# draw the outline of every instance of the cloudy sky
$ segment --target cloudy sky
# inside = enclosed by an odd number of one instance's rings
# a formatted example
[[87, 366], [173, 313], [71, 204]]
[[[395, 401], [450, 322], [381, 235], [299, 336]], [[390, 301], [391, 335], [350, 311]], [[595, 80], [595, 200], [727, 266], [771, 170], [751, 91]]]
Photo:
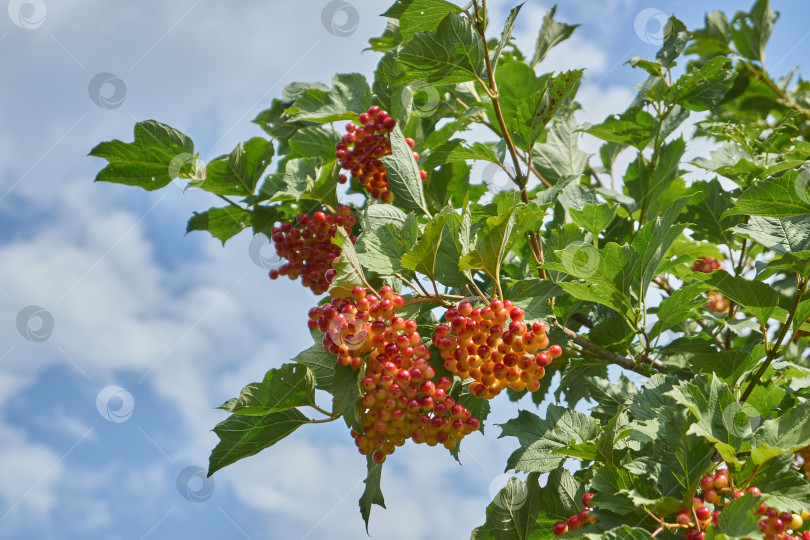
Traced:
[[[306, 426], [270, 450], [221, 471], [205, 484], [199, 474], [218, 438], [209, 430], [226, 415], [212, 408], [310, 345], [304, 321], [314, 297], [289, 281], [271, 282], [249, 256], [247, 232], [222, 247], [203, 232], [183, 236], [190, 213], [219, 204], [214, 196], [173, 185], [153, 193], [92, 181], [104, 162], [86, 155], [101, 140], [131, 140], [133, 122], [153, 118], [169, 124], [192, 137], [204, 161], [228, 151], [239, 141], [261, 134], [249, 121], [292, 81], [328, 81], [335, 72], [372, 72], [378, 56], [362, 51], [368, 38], [382, 31], [385, 2], [352, 0], [331, 19], [322, 16], [327, 0], [216, 2], [209, 0], [106, 2], [99, 0], [10, 0], [7, 15], [0, 13], [0, 64], [5, 82], [0, 87], [0, 486], [0, 538], [119, 539], [209, 538], [358, 539], [366, 535], [357, 508], [366, 466], [341, 424]], [[373, 510], [370, 533], [379, 539], [467, 538], [471, 529], [483, 521], [485, 505], [504, 483], [503, 464], [515, 445], [490, 424], [486, 438], [476, 434], [464, 440], [459, 467], [446, 452], [407, 444], [386, 463], [382, 485], [389, 510]], [[622, 112], [643, 76], [623, 63], [634, 55], [655, 55], [663, 13], [676, 13], [691, 29], [701, 24], [704, 9], [734, 10], [742, 4], [733, 1], [571, 0], [558, 8], [558, 19], [583, 26], [541, 66], [544, 70], [587, 67], [579, 121], [599, 122], [607, 113]], [[767, 67], [780, 75], [798, 64], [807, 69], [809, 4], [800, 1], [772, 0], [782, 15], [768, 52]], [[548, 3], [528, 0], [516, 27], [519, 44], [529, 51]], [[518, 406], [497, 401], [489, 424], [515, 417]], [[510, 3], [492, 2], [501, 21]], [[347, 17], [357, 15], [357, 26], [345, 32]]]

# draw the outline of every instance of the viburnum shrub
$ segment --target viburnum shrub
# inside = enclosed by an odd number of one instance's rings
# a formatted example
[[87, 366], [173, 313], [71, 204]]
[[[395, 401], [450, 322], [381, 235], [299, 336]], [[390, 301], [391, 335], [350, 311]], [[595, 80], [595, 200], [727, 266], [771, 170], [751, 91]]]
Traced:
[[[488, 17], [485, 1], [465, 8], [441, 0], [403, 0], [388, 8], [386, 32], [369, 43], [381, 57], [371, 80], [359, 73], [337, 74], [331, 84], [293, 83], [254, 120], [266, 133], [203, 165], [187, 135], [154, 120], [135, 124], [135, 141], [99, 143], [90, 154], [110, 161], [96, 179], [159, 190], [176, 178], [228, 202], [191, 216], [187, 230], [205, 230], [223, 243], [246, 228], [273, 241], [279, 261], [269, 276], [297, 278], [316, 295], [307, 320], [314, 344], [219, 407], [231, 415], [213, 429], [221, 440], [211, 453], [209, 474], [276, 443], [300, 427], [342, 419], [369, 469], [359, 507], [367, 527], [372, 504], [382, 505], [382, 463], [409, 441], [445, 448], [458, 459], [462, 440], [484, 428], [492, 399], [523, 401], [517, 416], [498, 427], [518, 447], [505, 463], [517, 473], [486, 509], [475, 539], [760, 539], [808, 539], [810, 431], [810, 294], [810, 84], [791, 72], [776, 80], [766, 71], [764, 49], [777, 17], [766, 0], [758, 0], [749, 12], [707, 14], [704, 28], [691, 31], [673, 15], [668, 21], [660, 50], [653, 59], [632, 58], [626, 68], [647, 76], [630, 106], [595, 125], [580, 125], [575, 118], [582, 69], [545, 74], [543, 60], [551, 47], [569, 37], [576, 27], [545, 14], [534, 51], [524, 56], [511, 38], [521, 5], [511, 10], [501, 32]], [[583, 132], [603, 142], [597, 156], [579, 149]], [[256, 295], [271, 307], [274, 283]], [[331, 406], [316, 401], [315, 389], [332, 396]], [[464, 139], [470, 126], [490, 135]], [[491, 479], [469, 477], [485, 490]], [[494, 182], [494, 169], [511, 184]], [[432, 502], [430, 490], [413, 498]]]

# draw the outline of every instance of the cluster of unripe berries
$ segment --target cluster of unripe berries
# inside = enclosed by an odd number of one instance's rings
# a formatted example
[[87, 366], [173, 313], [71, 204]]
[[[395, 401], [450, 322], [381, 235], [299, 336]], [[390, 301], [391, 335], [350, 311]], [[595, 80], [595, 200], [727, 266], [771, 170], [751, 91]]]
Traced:
[[[287, 276], [293, 280], [300, 278], [304, 286], [309, 288], [317, 295], [325, 293], [337, 272], [331, 266], [339, 257], [341, 248], [331, 242], [340, 226], [350, 236], [356, 220], [349, 206], [341, 205], [336, 216], [319, 211], [310, 216], [305, 213], [298, 214], [294, 222], [285, 221], [271, 230], [271, 237], [279, 257], [288, 260], [277, 269], [270, 269], [269, 278], [276, 279], [280, 276]], [[351, 237], [352, 244], [356, 241], [356, 237]]]
[[445, 315], [446, 323], [439, 324], [436, 328], [433, 343], [440, 351], [446, 369], [463, 377], [476, 380], [468, 386], [470, 393], [483, 398], [492, 398], [505, 389], [537, 391], [540, 387], [540, 382], [551, 359], [559, 357], [562, 353], [560, 345], [553, 345], [545, 351], [549, 343], [545, 323], [537, 322], [530, 325], [524, 322], [524, 311], [508, 300], [494, 299], [487, 307], [475, 308], [468, 302], [462, 302], [455, 308], [448, 309]]
[[572, 516], [566, 521], [560, 521], [555, 523], [552, 528], [553, 533], [557, 536], [561, 536], [569, 531], [575, 531], [580, 527], [587, 524], [597, 522], [597, 517], [589, 513], [593, 507], [589, 501], [595, 494], [587, 491], [582, 498], [582, 503], [584, 507], [578, 514]]
[[426, 443], [431, 446], [441, 444], [450, 450], [466, 435], [479, 429], [480, 423], [468, 409], [448, 395], [453, 382], [447, 377], [440, 377], [434, 383], [435, 369], [427, 363], [432, 353], [422, 341], [415, 321], [396, 316], [396, 310], [404, 306], [404, 299], [387, 286], [380, 289], [380, 296], [369, 294], [361, 286], [352, 290], [352, 300], [334, 299], [325, 305], [310, 309], [308, 327], [324, 331], [323, 345], [326, 350], [336, 355], [340, 364], [362, 372], [360, 421], [362, 425], [362, 433], [352, 429], [351, 434], [361, 454], [371, 454], [374, 462], [381, 463], [409, 438], [418, 443]]
[[[723, 313], [727, 311], [731, 305], [729, 300], [725, 298], [722, 294], [716, 291], [710, 291], [707, 293], [708, 301], [705, 307], [715, 313]], [[709, 273], [715, 270], [719, 270], [724, 269], [724, 265], [718, 260], [711, 257], [705, 257], [696, 259], [691, 268], [693, 272]]]
[[[389, 135], [397, 121], [386, 111], [375, 105], [359, 115], [360, 126], [350, 122], [345, 125], [346, 132], [336, 146], [336, 157], [340, 164], [367, 189], [371, 197], [390, 204], [395, 197], [389, 188], [386, 169], [380, 158], [392, 154]], [[340, 183], [345, 183], [349, 178], [344, 174], [339, 177]], [[420, 179], [425, 180], [426, 172], [420, 169]], [[413, 149], [414, 141], [408, 138], [406, 142]], [[418, 161], [419, 156], [415, 151], [412, 156]]]
[[[691, 509], [685, 508], [679, 511], [676, 520], [677, 526], [684, 527], [686, 540], [703, 540], [709, 527], [718, 525], [718, 517], [721, 513], [721, 508], [733, 500], [744, 496], [745, 492], [730, 487], [728, 469], [718, 469], [715, 474], [705, 476], [700, 479], [700, 487], [703, 492], [702, 497], [696, 496]], [[754, 511], [754, 515], [763, 517], [758, 524], [765, 540], [810, 540], [810, 531], [800, 532], [805, 520], [810, 519], [810, 512], [804, 512], [800, 515], [782, 512], [763, 503]], [[760, 489], [752, 486], [746, 491], [756, 497], [761, 495]], [[713, 504], [714, 510], [710, 509], [705, 503]], [[787, 531], [793, 531], [792, 535]]]
[[722, 293], [715, 291], [710, 291], [707, 293], [708, 301], [705, 307], [715, 313], [723, 313], [727, 312], [731, 305], [730, 301], [722, 295]]
[[719, 270], [724, 269], [724, 265], [718, 260], [711, 257], [704, 257], [702, 258], [698, 258], [693, 264], [691, 268], [692, 272], [696, 272], [709, 273], [715, 270]]

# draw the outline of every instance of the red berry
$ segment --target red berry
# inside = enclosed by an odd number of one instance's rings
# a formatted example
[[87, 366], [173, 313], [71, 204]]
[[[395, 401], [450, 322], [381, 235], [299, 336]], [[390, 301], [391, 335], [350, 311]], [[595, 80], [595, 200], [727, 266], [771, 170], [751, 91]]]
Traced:
[[551, 346], [548, 351], [549, 356], [552, 358], [557, 358], [561, 356], [563, 351], [561, 347], [560, 346], [555, 344], [556, 345], [551, 345]]
[[563, 521], [559, 521], [554, 524], [552, 528], [553, 532], [556, 536], [560, 536], [568, 532], [568, 524]]
[[593, 505], [588, 502], [595, 496], [595, 493], [587, 492], [585, 492], [582, 498], [582, 502], [585, 507], [589, 508], [593, 508]]
[[701, 506], [695, 509], [695, 514], [698, 520], [703, 521], [709, 519], [711, 515], [711, 510], [705, 506]]

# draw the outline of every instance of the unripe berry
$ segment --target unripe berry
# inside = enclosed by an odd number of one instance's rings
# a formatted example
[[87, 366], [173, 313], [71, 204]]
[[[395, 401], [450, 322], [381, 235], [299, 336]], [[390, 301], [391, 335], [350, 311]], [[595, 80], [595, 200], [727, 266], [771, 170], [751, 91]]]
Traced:
[[715, 489], [720, 490], [726, 488], [728, 485], [728, 479], [726, 475], [719, 475], [715, 477], [714, 481], [714, 485]]

